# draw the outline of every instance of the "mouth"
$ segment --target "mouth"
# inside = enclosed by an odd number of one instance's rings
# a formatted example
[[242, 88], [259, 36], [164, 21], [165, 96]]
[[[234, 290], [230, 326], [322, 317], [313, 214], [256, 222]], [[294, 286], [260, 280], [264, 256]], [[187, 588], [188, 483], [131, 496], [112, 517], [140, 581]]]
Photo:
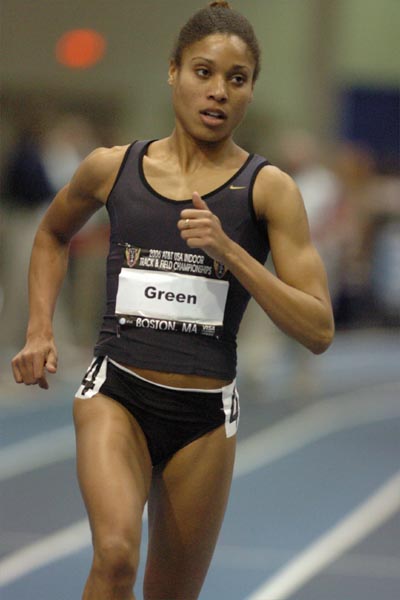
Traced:
[[227, 115], [223, 110], [217, 109], [205, 109], [200, 111], [201, 116], [204, 123], [211, 126], [220, 124], [227, 119]]

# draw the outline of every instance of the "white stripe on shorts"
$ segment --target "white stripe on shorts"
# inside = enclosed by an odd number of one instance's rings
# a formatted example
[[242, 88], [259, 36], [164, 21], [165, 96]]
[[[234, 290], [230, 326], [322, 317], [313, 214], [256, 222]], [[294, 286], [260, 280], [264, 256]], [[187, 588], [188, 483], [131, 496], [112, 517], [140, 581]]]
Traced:
[[[99, 390], [106, 378], [107, 370], [107, 361], [105, 357], [100, 358], [98, 357], [94, 357], [86, 373], [83, 381], [77, 391], [76, 396], [78, 398], [84, 399], [92, 397], [99, 392]], [[96, 374], [96, 367], [99, 363], [101, 359], [101, 366]]]
[[238, 429], [240, 413], [239, 396], [236, 386], [236, 379], [232, 383], [222, 388], [222, 398], [225, 415], [225, 426], [226, 436], [230, 437], [236, 434]]

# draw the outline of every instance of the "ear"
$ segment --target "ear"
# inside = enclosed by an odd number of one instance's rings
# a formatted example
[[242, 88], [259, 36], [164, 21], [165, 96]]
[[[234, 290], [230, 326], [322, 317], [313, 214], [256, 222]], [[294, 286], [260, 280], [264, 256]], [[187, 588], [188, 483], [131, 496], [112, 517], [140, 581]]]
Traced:
[[171, 60], [169, 65], [168, 74], [168, 84], [171, 85], [175, 82], [176, 76], [178, 71], [178, 67], [175, 62], [174, 60]]

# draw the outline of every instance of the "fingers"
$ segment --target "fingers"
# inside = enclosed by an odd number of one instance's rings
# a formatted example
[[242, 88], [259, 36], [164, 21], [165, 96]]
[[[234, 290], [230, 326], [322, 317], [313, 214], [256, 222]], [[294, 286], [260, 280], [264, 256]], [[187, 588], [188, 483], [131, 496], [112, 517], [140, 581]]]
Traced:
[[200, 196], [198, 192], [193, 192], [192, 198], [193, 208], [181, 210], [181, 218], [178, 222], [178, 227], [181, 231], [201, 227], [207, 227], [211, 222], [213, 214], [209, 209], [205, 201]]
[[177, 224], [178, 228], [181, 232], [181, 236], [185, 239], [193, 235], [193, 233], [198, 233], [200, 229], [204, 232], [211, 227], [210, 219], [206, 218], [203, 219], [194, 217], [195, 218], [188, 218], [180, 219]]
[[[35, 372], [35, 375], [37, 375], [37, 382], [40, 388], [48, 390], [49, 386], [44, 368], [50, 373], [54, 374], [57, 370], [57, 359], [56, 355], [54, 351], [50, 351], [44, 364], [41, 364], [41, 369]], [[40, 357], [38, 357], [38, 367], [40, 364]]]
[[23, 383], [26, 385], [35, 385], [43, 376], [43, 369], [44, 365], [43, 358], [40, 362], [40, 358], [34, 355], [21, 351], [12, 361], [12, 367], [15, 381], [18, 383]]
[[56, 352], [53, 350], [51, 350], [48, 355], [47, 358], [46, 365], [45, 363], [46, 368], [49, 373], [56, 373], [58, 361]]
[[45, 374], [44, 376], [39, 379], [38, 380], [37, 382], [40, 388], [43, 389], [49, 389], [49, 385], [47, 381]]
[[208, 210], [208, 207], [206, 203], [201, 197], [197, 191], [193, 192], [192, 198], [193, 206], [197, 209], [203, 209]]
[[33, 385], [37, 384], [43, 389], [48, 389], [49, 386], [47, 381], [46, 372], [55, 373], [57, 369], [57, 354], [54, 347], [43, 349], [39, 349], [31, 350], [28, 344], [25, 348], [12, 359], [12, 370], [16, 383], [23, 383], [26, 385]]
[[33, 380], [37, 381], [44, 376], [44, 370], [45, 362], [43, 354], [34, 354], [28, 357], [26, 362], [29, 372], [30, 368], [30, 360], [32, 364], [32, 370]]
[[213, 259], [221, 261], [224, 251], [226, 245], [227, 237], [224, 233], [219, 219], [208, 207], [206, 203], [200, 196], [198, 192], [194, 192], [192, 198], [193, 208], [185, 209], [181, 211], [179, 220], [177, 225], [182, 237], [190, 248], [200, 248]]
[[16, 356], [12, 361], [12, 368], [14, 379], [16, 382], [17, 383], [22, 383], [23, 381], [23, 377], [21, 371], [17, 362], [16, 361]]

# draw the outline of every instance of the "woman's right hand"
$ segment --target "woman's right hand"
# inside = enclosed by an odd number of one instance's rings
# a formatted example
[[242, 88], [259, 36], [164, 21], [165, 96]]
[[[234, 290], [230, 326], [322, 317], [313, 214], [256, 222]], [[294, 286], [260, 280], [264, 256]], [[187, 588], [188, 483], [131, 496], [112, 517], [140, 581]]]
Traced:
[[41, 389], [48, 389], [47, 373], [55, 374], [57, 370], [57, 351], [53, 337], [45, 338], [42, 336], [36, 336], [28, 339], [24, 347], [12, 360], [12, 367], [14, 378], [17, 383], [23, 383], [26, 385], [34, 385], [38, 384]]

